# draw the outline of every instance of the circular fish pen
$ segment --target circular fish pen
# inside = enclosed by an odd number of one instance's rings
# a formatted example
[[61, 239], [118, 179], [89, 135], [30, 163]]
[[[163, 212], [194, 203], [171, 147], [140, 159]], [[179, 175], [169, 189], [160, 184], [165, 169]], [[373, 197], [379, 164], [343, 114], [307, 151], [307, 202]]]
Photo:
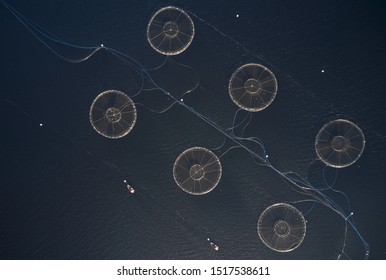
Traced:
[[232, 100], [238, 107], [251, 112], [258, 112], [268, 107], [273, 101], [276, 95], [278, 87], [275, 75], [267, 68], [259, 64], [254, 64], [246, 64], [237, 69], [230, 78], [228, 87], [230, 96]]
[[176, 183], [183, 191], [193, 195], [203, 195], [208, 193], [214, 189], [219, 183], [222, 173], [222, 167], [218, 157], [208, 149], [200, 147], [195, 147], [188, 149], [181, 153], [176, 160], [173, 167], [173, 176]]
[[125, 93], [115, 90], [109, 90], [99, 94], [94, 100], [90, 108], [89, 117], [92, 127], [100, 134], [107, 138], [116, 139], [123, 137], [129, 133], [133, 128], [136, 122], [137, 117], [137, 113], [135, 105], [131, 99]]
[[317, 135], [315, 143], [315, 150], [320, 160], [327, 165], [336, 168], [343, 168], [351, 165], [358, 160], [364, 151], [365, 143], [365, 138], [361, 129], [355, 124], [347, 120], [342, 119], [338, 119], [330, 122], [323, 126]]
[[153, 49], [162, 54], [168, 56], [177, 55], [183, 52], [189, 47], [193, 40], [195, 32], [195, 28], [192, 20], [186, 12], [179, 8], [170, 6], [159, 9], [153, 16], [147, 26], [147, 39]]
[[306, 222], [303, 216], [299, 210], [293, 206], [285, 203], [278, 203], [270, 206], [263, 211], [259, 218], [257, 226], [258, 235], [264, 244], [271, 249], [278, 252], [289, 252], [297, 248], [302, 242], [306, 233]]

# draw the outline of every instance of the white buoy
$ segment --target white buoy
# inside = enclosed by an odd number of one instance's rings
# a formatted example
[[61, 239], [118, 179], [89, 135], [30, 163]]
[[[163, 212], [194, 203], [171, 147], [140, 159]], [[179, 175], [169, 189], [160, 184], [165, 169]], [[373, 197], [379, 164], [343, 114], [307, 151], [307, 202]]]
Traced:
[[41, 128], [43, 125], [42, 123], [39, 124]]

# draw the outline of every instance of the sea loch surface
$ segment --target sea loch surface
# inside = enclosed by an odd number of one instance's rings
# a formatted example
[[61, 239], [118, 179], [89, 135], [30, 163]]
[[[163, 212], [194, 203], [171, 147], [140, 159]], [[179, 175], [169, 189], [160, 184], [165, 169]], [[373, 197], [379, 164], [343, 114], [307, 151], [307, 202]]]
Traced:
[[[295, 203], [307, 221], [307, 233], [301, 245], [290, 253], [278, 253], [267, 248], [258, 237], [256, 226], [259, 216], [266, 207], [279, 202], [293, 203], [304, 198], [270, 168], [257, 165], [243, 149], [236, 148], [222, 154], [235, 144], [228, 140], [223, 148], [215, 150], [225, 140], [220, 133], [178, 104], [161, 114], [150, 112], [149, 108], [161, 110], [171, 104], [167, 97], [146, 83], [142, 88], [140, 76], [126, 63], [103, 49], [82, 63], [72, 64], [57, 57], [17, 20], [4, 5], [0, 3], [1, 64], [0, 114], [2, 121], [0, 175], [0, 259], [336, 259], [341, 252], [344, 240], [344, 221], [329, 208], [309, 203]], [[320, 189], [334, 181], [334, 188], [347, 194], [349, 201], [339, 193], [327, 191], [347, 215], [353, 210], [357, 229], [370, 246], [370, 259], [386, 259], [386, 247], [384, 240], [386, 207], [385, 170], [385, 64], [386, 58], [385, 9], [380, 2], [352, 1], [282, 1], [108, 1], [96, 0], [10, 1], [16, 10], [73, 47], [51, 42], [50, 47], [67, 58], [81, 58], [89, 52], [78, 47], [103, 45], [117, 50], [134, 59], [147, 70], [160, 87], [178, 97], [193, 88], [183, 101], [224, 128], [231, 127], [237, 108], [228, 96], [228, 82], [233, 72], [244, 63], [259, 63], [271, 69], [278, 81], [278, 93], [272, 104], [263, 111], [254, 113], [243, 135], [257, 137], [263, 142], [272, 164], [281, 172], [294, 171]], [[314, 151], [315, 138], [322, 125], [337, 118], [348, 119], [362, 128], [366, 138], [366, 147], [360, 159], [349, 167], [337, 170], [323, 168]], [[173, 163], [180, 153], [194, 145], [209, 148], [221, 157], [222, 177], [218, 186], [206, 196], [190, 196], [178, 188], [173, 178]], [[195, 37], [187, 50], [169, 60], [152, 49], [146, 38], [146, 28], [151, 17], [158, 9], [172, 4], [189, 12], [195, 26]], [[137, 106], [138, 120], [132, 132], [118, 141], [105, 138], [95, 132], [89, 123], [89, 108], [97, 94], [110, 89], [121, 90], [132, 97]], [[351, 258], [363, 259], [365, 255], [363, 244], [353, 230], [348, 229], [346, 254]], [[127, 192], [124, 178], [136, 188], [133, 196]], [[210, 247], [207, 238], [214, 240], [221, 248], [216, 252]], [[239, 112], [239, 121], [247, 114]]]

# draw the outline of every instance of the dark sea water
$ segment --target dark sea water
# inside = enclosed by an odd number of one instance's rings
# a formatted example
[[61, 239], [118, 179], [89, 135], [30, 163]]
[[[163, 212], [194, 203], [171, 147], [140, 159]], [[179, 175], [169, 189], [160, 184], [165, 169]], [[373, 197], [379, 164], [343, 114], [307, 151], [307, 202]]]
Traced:
[[[115, 88], [133, 96], [140, 89], [138, 74], [107, 51], [102, 50], [83, 63], [71, 64], [56, 57], [0, 3], [1, 67], [0, 115], [2, 120], [1, 136], [0, 189], [0, 259], [337, 259], [344, 241], [344, 220], [328, 208], [316, 205], [310, 212], [310, 203], [293, 204], [304, 213], [307, 221], [307, 234], [302, 244], [291, 253], [277, 253], [266, 247], [257, 236], [256, 224], [259, 216], [266, 207], [278, 202], [294, 202], [305, 198], [296, 192], [273, 170], [255, 164], [243, 149], [234, 149], [220, 158], [223, 172], [219, 185], [206, 196], [192, 196], [185, 193], [174, 183], [172, 171], [174, 161], [181, 152], [195, 145], [213, 149], [221, 145], [223, 137], [215, 130], [178, 104], [163, 114], [152, 113], [146, 108], [165, 109], [171, 102], [157, 90], [144, 92], [133, 98], [138, 110], [138, 120], [132, 132], [120, 140], [111, 140], [98, 135], [89, 124], [90, 103], [102, 91]], [[230, 127], [237, 108], [228, 96], [228, 81], [233, 72], [244, 63], [260, 63], [268, 67], [277, 77], [279, 88], [277, 96], [268, 108], [253, 115], [244, 135], [257, 137], [263, 141], [272, 164], [281, 171], [294, 171], [320, 188], [336, 177], [335, 188], [348, 194], [357, 229], [370, 246], [370, 259], [386, 259], [385, 231], [386, 201], [385, 174], [386, 136], [385, 117], [386, 27], [385, 8], [381, 1], [175, 1], [134, 1], [68, 0], [10, 1], [17, 10], [63, 40], [77, 46], [105, 46], [116, 49], [133, 58], [147, 69], [158, 68], [149, 72], [159, 86], [177, 96], [196, 86], [194, 91], [184, 96], [184, 102], [223, 127]], [[366, 147], [360, 159], [352, 166], [335, 171], [329, 168], [323, 177], [323, 168], [314, 151], [315, 136], [324, 124], [337, 118], [349, 119], [363, 129], [366, 139]], [[150, 18], [158, 9], [171, 4], [189, 11], [196, 29], [192, 45], [183, 53], [164, 64], [165, 58], [152, 49], [146, 40], [146, 29]], [[363, 259], [365, 254], [363, 244], [353, 230], [348, 228], [346, 253], [350, 258]], [[50, 43], [50, 47], [66, 57], [79, 58], [88, 54], [83, 50]], [[351, 211], [347, 200], [337, 193], [327, 192], [348, 215]], [[128, 194], [124, 178], [137, 188], [135, 196]], [[206, 240], [209, 236], [221, 247], [218, 252], [213, 251]], [[234, 144], [227, 142], [224, 148], [214, 152], [219, 156]]]

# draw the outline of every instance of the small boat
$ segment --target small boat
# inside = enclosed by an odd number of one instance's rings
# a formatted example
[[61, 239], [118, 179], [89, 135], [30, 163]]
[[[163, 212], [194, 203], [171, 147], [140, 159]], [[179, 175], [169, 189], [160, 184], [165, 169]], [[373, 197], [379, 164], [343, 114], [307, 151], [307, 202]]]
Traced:
[[210, 244], [213, 249], [217, 251], [219, 250], [219, 246], [215, 244], [215, 243], [211, 241]]
[[129, 184], [127, 184], [127, 188], [130, 193], [134, 194], [135, 193], [135, 189]]

